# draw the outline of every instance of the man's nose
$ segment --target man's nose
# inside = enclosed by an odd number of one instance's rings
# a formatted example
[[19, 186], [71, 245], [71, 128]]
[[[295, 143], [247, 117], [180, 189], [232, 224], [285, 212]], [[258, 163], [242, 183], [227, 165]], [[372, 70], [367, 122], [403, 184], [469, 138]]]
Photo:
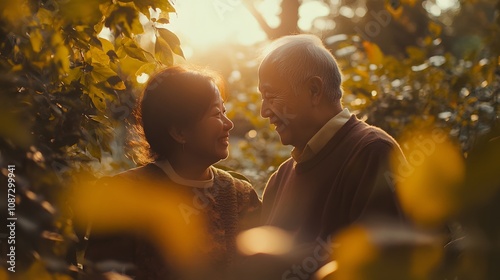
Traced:
[[272, 116], [272, 112], [269, 105], [267, 101], [263, 100], [261, 105], [260, 114], [262, 118], [270, 118]]

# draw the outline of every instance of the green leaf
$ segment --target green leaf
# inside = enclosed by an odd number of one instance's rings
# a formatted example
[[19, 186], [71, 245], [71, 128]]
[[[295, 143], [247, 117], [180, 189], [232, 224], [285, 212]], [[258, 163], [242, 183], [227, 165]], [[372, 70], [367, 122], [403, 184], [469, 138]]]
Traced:
[[145, 63], [147, 64], [143, 64], [136, 72], [135, 75], [138, 76], [139, 76], [144, 73], [149, 75], [155, 72], [156, 68], [156, 64], [154, 63]]
[[134, 7], [132, 2], [131, 5], [127, 4], [117, 5], [106, 19], [105, 22], [105, 26], [110, 28], [117, 38], [122, 33], [126, 36], [130, 37], [133, 35], [142, 34], [144, 31], [142, 25], [139, 20], [139, 11]]
[[143, 5], [142, 1], [136, 1], [138, 0], [134, 1], [134, 2], [140, 12], [148, 18], [149, 21], [151, 19], [150, 10], [149, 12], [150, 5], [144, 4]]
[[172, 13], [176, 12], [175, 8], [171, 5], [170, 1], [160, 0], [156, 0], [155, 2], [154, 0], [153, 8], [159, 8], [162, 12], [163, 13]]
[[122, 42], [122, 46], [119, 47], [118, 52], [118, 56], [120, 57], [124, 57], [124, 53], [125, 54], [133, 58], [140, 60], [140, 61], [149, 62], [144, 53], [145, 51], [136, 44], [132, 39], [128, 38], [123, 38]]
[[117, 73], [115, 72], [107, 66], [102, 64], [96, 63], [95, 63], [91, 66], [93, 66], [93, 71], [92, 69], [91, 75], [96, 84], [105, 81], [114, 76], [117, 76]]
[[114, 46], [109, 40], [102, 38], [98, 38], [102, 45], [102, 50], [106, 53], [111, 50], [113, 51], [115, 50]]
[[80, 1], [74, 0], [72, 1], [53, 1], [58, 3], [59, 7], [59, 12], [64, 18], [67, 22], [80, 23], [86, 24], [91, 26], [98, 23], [101, 19], [101, 15], [99, 12], [100, 5], [105, 1], [101, 0], [88, 0]]
[[94, 105], [99, 111], [104, 112], [106, 111], [106, 99], [105, 97], [106, 93], [100, 88], [96, 86], [92, 85], [91, 85], [89, 90], [88, 95], [91, 99]]
[[126, 89], [126, 85], [125, 84], [121, 78], [117, 76], [112, 76], [114, 77], [109, 78], [106, 83], [105, 85], [113, 89], [120, 90], [124, 90]]
[[174, 33], [167, 29], [161, 28], [157, 28], [158, 33], [160, 37], [164, 39], [169, 45], [171, 50], [176, 54], [184, 58], [184, 56], [182, 50], [180, 46], [180, 41], [176, 35]]
[[92, 156], [100, 161], [102, 156], [102, 154], [100, 146], [96, 144], [91, 144], [87, 145], [87, 150], [91, 155]]
[[95, 121], [108, 127], [112, 127], [112, 123], [109, 118], [103, 115], [91, 115], [90, 118], [91, 119]]
[[168, 43], [161, 37], [157, 37], [157, 39], [155, 45], [155, 57], [162, 63], [169, 66], [173, 64], [173, 54], [171, 49]]
[[406, 51], [408, 54], [413, 63], [419, 63], [417, 64], [423, 63], [426, 59], [426, 52], [420, 48], [412, 46], [410, 46], [406, 48]]
[[110, 61], [110, 59], [108, 55], [102, 50], [96, 47], [91, 46], [90, 49], [89, 53], [91, 57], [93, 63], [98, 63], [104, 65], [109, 65]]
[[70, 84], [74, 81], [76, 81], [80, 79], [83, 73], [81, 67], [77, 67], [70, 69], [66, 76], [62, 79], [64, 83], [69, 85]]
[[42, 8], [39, 8], [36, 17], [42, 25], [52, 25], [52, 24], [54, 20], [54, 16], [52, 12], [46, 9]]
[[159, 18], [156, 22], [156, 23], [161, 24], [168, 24], [170, 22], [168, 18]]

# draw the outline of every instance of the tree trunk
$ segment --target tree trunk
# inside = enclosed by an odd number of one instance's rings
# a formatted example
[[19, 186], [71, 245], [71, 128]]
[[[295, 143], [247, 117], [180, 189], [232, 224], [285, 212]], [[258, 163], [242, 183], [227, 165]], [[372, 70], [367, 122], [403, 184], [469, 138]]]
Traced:
[[247, 7], [252, 14], [255, 18], [267, 36], [271, 40], [287, 35], [300, 33], [298, 26], [299, 15], [298, 11], [302, 1], [300, 0], [282, 0], [281, 4], [280, 25], [274, 29], [270, 27], [267, 22], [256, 8], [251, 0], [247, 0], [245, 3]]

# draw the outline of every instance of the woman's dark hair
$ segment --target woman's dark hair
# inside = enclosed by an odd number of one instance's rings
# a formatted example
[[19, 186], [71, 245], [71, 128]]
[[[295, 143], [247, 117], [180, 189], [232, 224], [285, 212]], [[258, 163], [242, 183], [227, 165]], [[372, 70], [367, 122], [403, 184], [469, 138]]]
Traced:
[[176, 146], [180, 145], [170, 135], [168, 131], [171, 127], [189, 127], [199, 121], [209, 108], [214, 98], [213, 94], [216, 86], [224, 99], [224, 90], [221, 77], [210, 71], [178, 66], [174, 66], [162, 70], [151, 76], [139, 98], [135, 113], [136, 119], [136, 131], [140, 139], [133, 142], [137, 160], [142, 163], [168, 158]]

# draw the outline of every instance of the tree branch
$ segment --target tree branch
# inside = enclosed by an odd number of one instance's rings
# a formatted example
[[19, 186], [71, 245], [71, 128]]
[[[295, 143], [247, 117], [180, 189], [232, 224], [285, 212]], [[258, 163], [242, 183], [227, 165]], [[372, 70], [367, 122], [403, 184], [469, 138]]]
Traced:
[[254, 5], [254, 1], [250, 0], [245, 0], [244, 3], [247, 8], [257, 21], [258, 23], [269, 39], [271, 39], [274, 37], [275, 29], [270, 27], [267, 22], [261, 14], [256, 8]]

